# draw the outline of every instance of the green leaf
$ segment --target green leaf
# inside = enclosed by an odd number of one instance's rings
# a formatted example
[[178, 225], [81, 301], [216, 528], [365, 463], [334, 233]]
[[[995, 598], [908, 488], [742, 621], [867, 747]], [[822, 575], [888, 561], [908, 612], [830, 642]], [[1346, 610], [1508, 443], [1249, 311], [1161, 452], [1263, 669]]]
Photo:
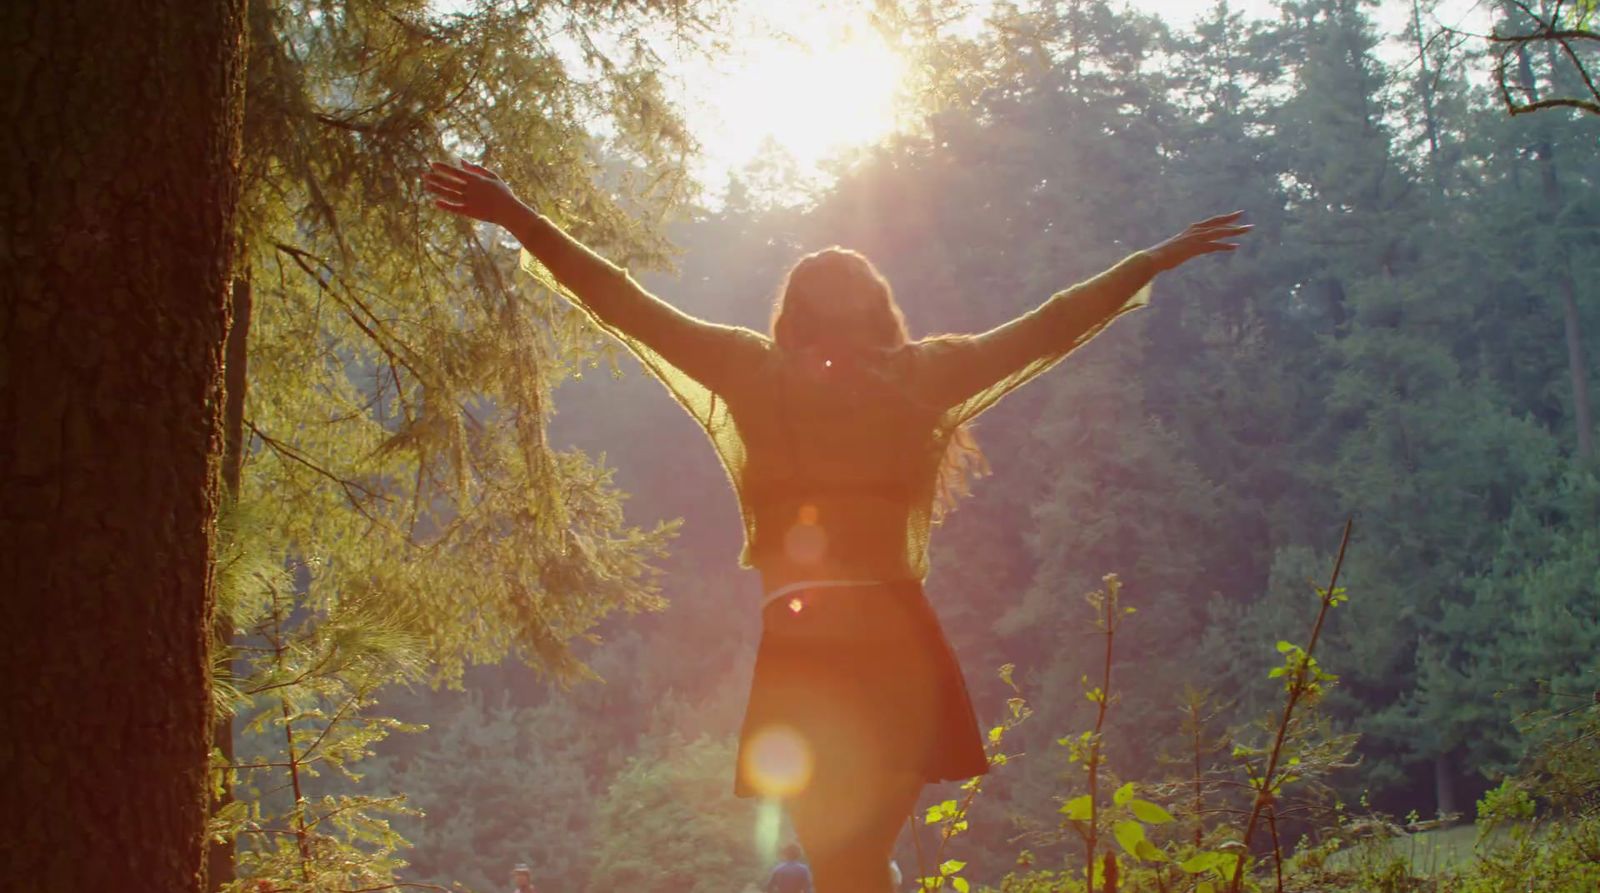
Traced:
[[1245, 853], [1235, 853], [1224, 852], [1218, 853], [1219, 859], [1219, 864], [1216, 868], [1224, 878], [1231, 878], [1239, 863], [1245, 859]]
[[1120, 786], [1114, 793], [1113, 800], [1116, 805], [1126, 805], [1129, 801], [1133, 799], [1134, 791], [1134, 783], [1128, 782]]
[[1069, 820], [1082, 821], [1087, 821], [1092, 813], [1092, 801], [1090, 795], [1085, 794], [1067, 801], [1058, 811]]
[[959, 877], [954, 877], [951, 882], [957, 893], [969, 893], [969, 883], [965, 878]]
[[963, 861], [957, 860], [948, 860], [941, 864], [939, 869], [942, 876], [948, 876], [956, 873], [962, 870], [967, 864]]
[[1135, 798], [1129, 801], [1128, 805], [1134, 816], [1141, 821], [1153, 825], [1164, 824], [1174, 821], [1174, 817], [1160, 805], [1144, 800]]
[[1297, 648], [1294, 644], [1285, 640], [1279, 640], [1276, 644], [1276, 648], [1279, 653], [1287, 654], [1293, 651]]
[[1216, 868], [1220, 868], [1227, 859], [1223, 854], [1211, 851], [1202, 851], [1178, 863], [1178, 869], [1190, 874], [1200, 874]]
[[988, 734], [988, 738], [991, 743], [997, 743], [1001, 741], [1004, 730], [1003, 725], [998, 725], [990, 729]]
[[927, 811], [925, 820], [927, 824], [934, 824], [944, 819], [956, 816], [960, 810], [956, 801], [951, 799], [934, 806], [930, 806]]
[[1142, 842], [1147, 842], [1143, 825], [1136, 821], [1124, 820], [1113, 823], [1113, 835], [1125, 851], [1130, 855], [1138, 857], [1138, 845]]
[[1195, 893], [1215, 893], [1215, 886], [1208, 881], [1202, 881], [1197, 887]]
[[1141, 840], [1136, 844], [1138, 858], [1148, 861], [1157, 862], [1161, 862], [1170, 861], [1167, 855], [1148, 840]]

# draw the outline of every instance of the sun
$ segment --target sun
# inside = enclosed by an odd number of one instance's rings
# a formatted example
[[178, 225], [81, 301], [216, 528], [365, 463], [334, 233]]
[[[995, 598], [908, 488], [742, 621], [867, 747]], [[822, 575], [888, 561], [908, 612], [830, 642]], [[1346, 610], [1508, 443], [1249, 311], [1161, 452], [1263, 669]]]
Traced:
[[772, 4], [767, 14], [772, 32], [733, 42], [736, 49], [683, 82], [692, 126], [711, 164], [735, 170], [756, 156], [767, 143], [775, 144], [793, 159], [802, 176], [814, 174], [825, 159], [847, 149], [879, 142], [896, 129], [908, 70], [907, 62], [862, 18], [855, 20], [836, 12], [791, 13], [795, 6]]

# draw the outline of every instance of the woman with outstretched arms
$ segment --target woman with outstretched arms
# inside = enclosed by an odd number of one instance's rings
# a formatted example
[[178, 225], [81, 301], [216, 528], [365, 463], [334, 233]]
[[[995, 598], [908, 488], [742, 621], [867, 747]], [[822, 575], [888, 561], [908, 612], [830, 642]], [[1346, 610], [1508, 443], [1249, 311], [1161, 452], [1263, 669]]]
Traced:
[[1152, 278], [1203, 254], [1232, 251], [1248, 229], [1238, 212], [1205, 220], [1052, 297], [1030, 312], [982, 334], [911, 339], [889, 286], [865, 256], [835, 247], [802, 257], [785, 277], [769, 335], [699, 320], [665, 303], [521, 201], [499, 177], [479, 165], [435, 163], [423, 179], [441, 209], [503, 226], [522, 243], [524, 270], [571, 300], [601, 328], [623, 341], [708, 432], [738, 498], [747, 537], [741, 563], [760, 572], [764, 589], [763, 632], [741, 736], [735, 786], [737, 794], [783, 797], [811, 862], [818, 893], [887, 893], [889, 852], [924, 783], [982, 775], [988, 765], [961, 672], [922, 591], [930, 526], [985, 466], [964, 426], [1004, 395], [1049, 368], [1122, 314], [1146, 303]]

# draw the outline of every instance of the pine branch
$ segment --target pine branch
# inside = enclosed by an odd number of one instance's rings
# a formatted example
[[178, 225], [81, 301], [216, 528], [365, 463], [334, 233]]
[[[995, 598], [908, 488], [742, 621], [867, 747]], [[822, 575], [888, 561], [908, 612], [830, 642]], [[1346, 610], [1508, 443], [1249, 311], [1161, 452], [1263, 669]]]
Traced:
[[[309, 252], [275, 240], [272, 245], [277, 250], [289, 256], [293, 262], [315, 282], [322, 291], [332, 297], [349, 318], [389, 360], [392, 367], [396, 365], [404, 368], [420, 381], [426, 382], [428, 378], [420, 373], [410, 362], [398, 355], [388, 342], [386, 334], [378, 331], [384, 326], [375, 313], [354, 292], [329, 262]], [[331, 279], [339, 284], [344, 294], [335, 291], [310, 264], [313, 260]], [[348, 306], [346, 299], [367, 316], [365, 321]], [[403, 402], [404, 392], [396, 376], [397, 395]], [[397, 338], [393, 341], [403, 347], [404, 343]]]
[[1508, 113], [1515, 116], [1555, 108], [1571, 108], [1581, 110], [1590, 114], [1600, 116], [1600, 102], [1575, 98], [1549, 98], [1526, 104], [1507, 103], [1507, 109]]
[[1553, 29], [1540, 20], [1542, 29], [1527, 34], [1515, 35], [1492, 33], [1486, 36], [1487, 40], [1493, 43], [1518, 44], [1552, 40], [1556, 41], [1579, 40], [1600, 41], [1600, 32], [1584, 29]]
[[252, 420], [246, 419], [244, 423], [263, 443], [279, 455], [305, 467], [340, 486], [353, 508], [374, 523], [379, 523], [379, 519], [372, 515], [365, 509], [356, 495], [357, 491], [367, 499], [388, 502], [390, 497], [372, 490], [357, 482], [343, 478], [306, 458], [304, 454], [285, 443], [265, 434]]

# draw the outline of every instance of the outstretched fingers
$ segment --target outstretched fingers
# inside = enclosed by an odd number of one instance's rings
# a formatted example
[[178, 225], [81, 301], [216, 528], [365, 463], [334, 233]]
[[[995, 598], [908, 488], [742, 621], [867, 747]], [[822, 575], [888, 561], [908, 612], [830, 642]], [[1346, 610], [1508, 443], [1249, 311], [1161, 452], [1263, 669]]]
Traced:
[[1191, 228], [1198, 229], [1208, 229], [1223, 226], [1239, 219], [1246, 213], [1242, 209], [1229, 213], [1215, 216], [1191, 225]]
[[1192, 229], [1183, 240], [1192, 245], [1196, 253], [1206, 253], [1235, 250], [1239, 243], [1224, 241], [1241, 237], [1250, 232], [1254, 228], [1248, 224], [1229, 226], [1221, 225], [1206, 229]]
[[466, 161], [462, 161], [462, 166], [468, 170], [479, 175], [496, 181], [500, 181], [501, 177], [493, 171], [481, 165]]
[[443, 162], [432, 162], [428, 171], [424, 172], [421, 179], [425, 190], [433, 196], [433, 205], [438, 209], [457, 214], [464, 214], [468, 210], [465, 190], [468, 185], [466, 178], [467, 174], [454, 166]]
[[459, 198], [464, 196], [462, 184], [425, 175], [423, 179], [424, 188], [433, 195], [449, 198]]
[[429, 170], [426, 175], [430, 175], [446, 179], [452, 179], [465, 184], [475, 176], [465, 168], [452, 162], [432, 161], [429, 164]]
[[460, 194], [467, 187], [469, 174], [449, 164], [441, 162], [431, 162], [429, 169], [423, 173], [422, 179], [426, 188], [433, 192], [441, 194], [447, 193]]
[[1201, 231], [1206, 239], [1221, 239], [1238, 237], [1248, 233], [1254, 228], [1250, 223], [1231, 226], [1218, 226]]

